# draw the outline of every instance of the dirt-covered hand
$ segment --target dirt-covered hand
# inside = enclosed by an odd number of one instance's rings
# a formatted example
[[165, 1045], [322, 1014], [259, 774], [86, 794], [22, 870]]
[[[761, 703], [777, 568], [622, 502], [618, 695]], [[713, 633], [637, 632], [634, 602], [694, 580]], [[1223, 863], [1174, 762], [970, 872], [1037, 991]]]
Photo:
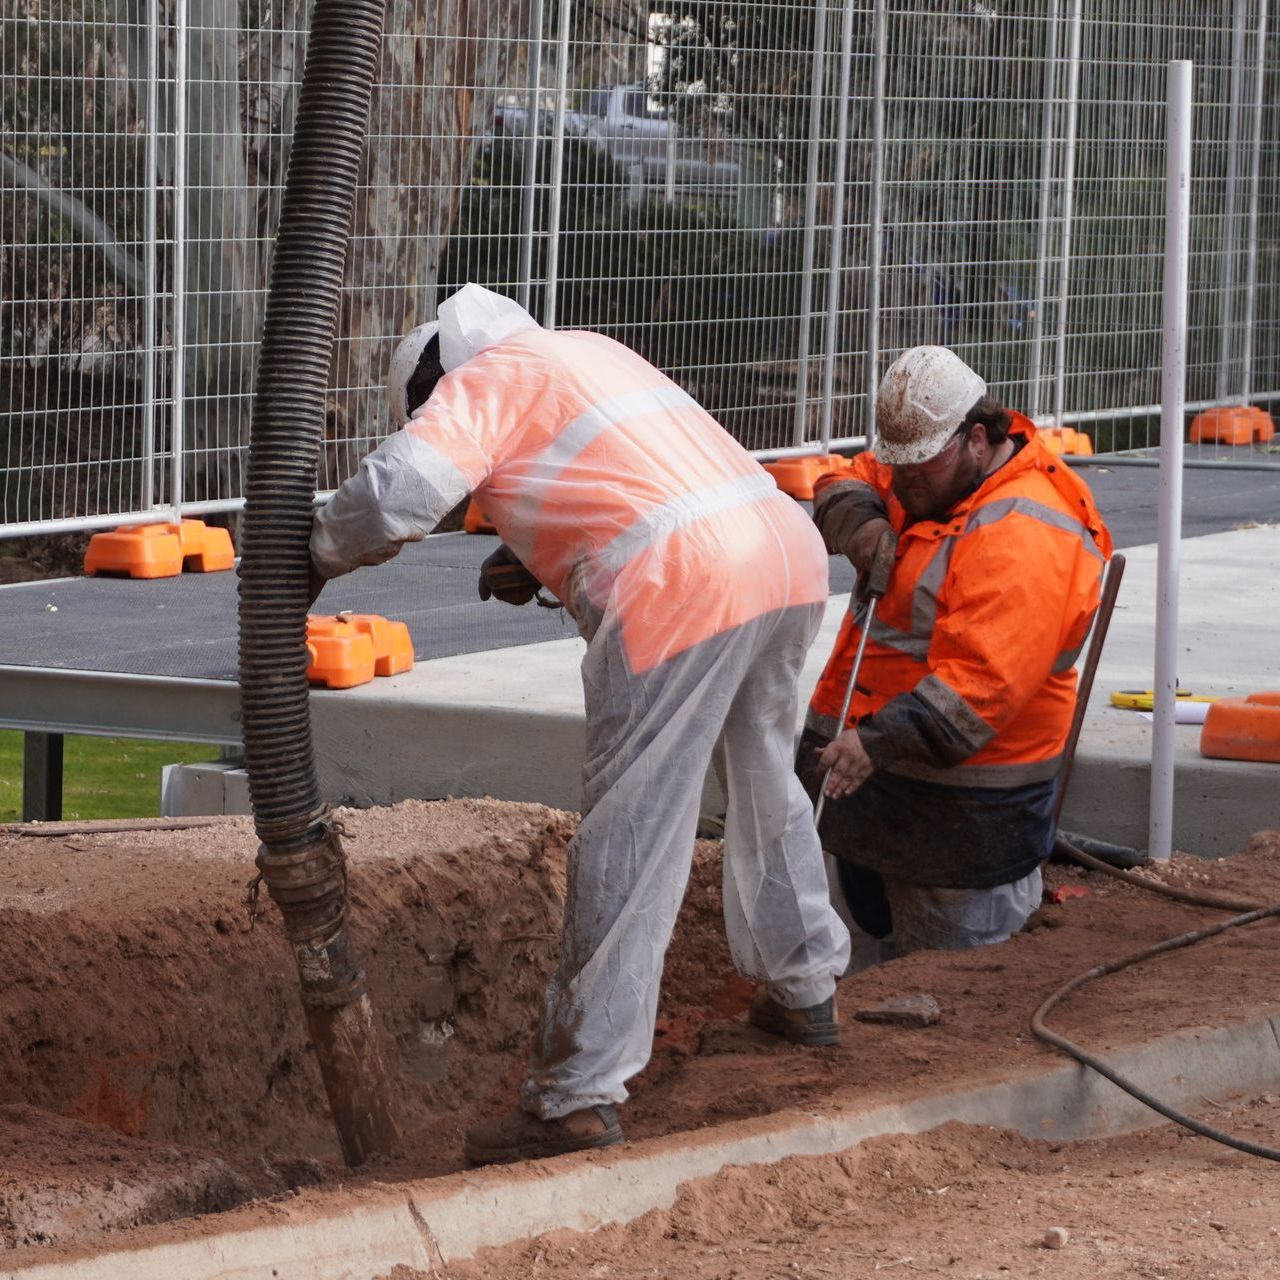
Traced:
[[498, 548], [482, 562], [478, 586], [480, 599], [485, 602], [491, 597], [512, 605], [523, 605], [534, 599], [541, 588], [541, 583], [522, 563], [505, 544], [500, 544]]
[[880, 536], [873, 556], [866, 572], [863, 576], [860, 594], [864, 597], [882, 598], [886, 593], [895, 563], [898, 543], [897, 534], [886, 524]]
[[829, 770], [824, 789], [826, 796], [830, 799], [840, 799], [852, 794], [864, 783], [875, 769], [861, 742], [856, 729], [848, 729], [825, 747], [819, 758], [819, 766], [825, 772]]

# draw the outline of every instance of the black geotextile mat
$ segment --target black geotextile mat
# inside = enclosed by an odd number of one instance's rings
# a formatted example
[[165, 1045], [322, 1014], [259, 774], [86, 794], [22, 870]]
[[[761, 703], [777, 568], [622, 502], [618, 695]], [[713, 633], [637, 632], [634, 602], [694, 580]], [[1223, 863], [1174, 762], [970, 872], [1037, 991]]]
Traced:
[[[21, 584], [0, 588], [0, 665], [236, 681], [237, 677], [237, 579], [233, 571], [154, 580], [83, 578]], [[312, 612], [333, 614], [341, 610], [382, 615], [408, 624], [418, 661], [575, 637], [578, 629], [565, 611], [528, 605], [517, 609], [496, 601], [480, 602], [477, 593], [478, 567], [499, 541], [491, 535], [434, 537], [405, 547], [395, 559], [379, 567], [360, 569], [327, 585]], [[853, 576], [846, 560], [831, 559], [831, 590], [849, 591]]]

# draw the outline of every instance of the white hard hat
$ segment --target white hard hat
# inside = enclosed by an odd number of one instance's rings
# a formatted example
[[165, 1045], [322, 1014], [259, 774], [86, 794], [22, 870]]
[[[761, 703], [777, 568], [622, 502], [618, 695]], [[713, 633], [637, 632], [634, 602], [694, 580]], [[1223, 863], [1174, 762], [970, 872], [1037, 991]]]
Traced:
[[887, 369], [877, 395], [875, 456], [888, 465], [905, 465], [925, 462], [937, 455], [987, 389], [984, 380], [948, 348], [937, 346], [919, 346], [906, 351]]
[[387, 392], [392, 424], [397, 429], [404, 426], [413, 411], [421, 406], [407, 404], [407, 389], [425, 349], [440, 328], [438, 322], [432, 321], [419, 325], [403, 337], [392, 354], [387, 385]]

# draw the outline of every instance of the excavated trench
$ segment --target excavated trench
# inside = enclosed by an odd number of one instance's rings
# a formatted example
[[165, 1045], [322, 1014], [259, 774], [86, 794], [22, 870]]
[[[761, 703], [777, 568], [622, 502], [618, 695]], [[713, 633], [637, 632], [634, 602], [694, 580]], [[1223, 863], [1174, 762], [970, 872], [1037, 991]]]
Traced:
[[[271, 906], [253, 923], [245, 899], [257, 842], [247, 819], [196, 829], [47, 836], [0, 832], [5, 874], [0, 909], [0, 1238], [10, 1250], [91, 1245], [98, 1233], [173, 1221], [295, 1192], [428, 1177], [458, 1170], [465, 1126], [510, 1105], [556, 953], [566, 849], [576, 819], [545, 807], [485, 801], [443, 801], [345, 813], [355, 934], [366, 964], [408, 1140], [404, 1159], [353, 1175], [343, 1168], [299, 1007], [293, 963]], [[1210, 918], [1127, 886], [1054, 867], [1050, 876], [1090, 890], [1044, 911], [1037, 927], [987, 951], [912, 956], [842, 984], [845, 1044], [836, 1051], [804, 1051], [771, 1042], [741, 1021], [752, 987], [732, 973], [720, 918], [718, 847], [703, 842], [668, 959], [653, 1062], [635, 1082], [625, 1121], [630, 1138], [677, 1135], [723, 1121], [848, 1100], [884, 1102], [1041, 1068], [1056, 1060], [1028, 1032], [1029, 1013], [1042, 996], [1075, 973]], [[1184, 1027], [1238, 1023], [1271, 1011], [1275, 929], [1261, 925], [1095, 985], [1063, 1007], [1057, 1026], [1101, 1051]], [[1269, 832], [1234, 859], [1210, 863], [1179, 856], [1161, 877], [1270, 901], [1280, 899], [1280, 836]], [[929, 993], [944, 1010], [939, 1025], [915, 1030], [854, 1022], [855, 1009], [890, 996]]]

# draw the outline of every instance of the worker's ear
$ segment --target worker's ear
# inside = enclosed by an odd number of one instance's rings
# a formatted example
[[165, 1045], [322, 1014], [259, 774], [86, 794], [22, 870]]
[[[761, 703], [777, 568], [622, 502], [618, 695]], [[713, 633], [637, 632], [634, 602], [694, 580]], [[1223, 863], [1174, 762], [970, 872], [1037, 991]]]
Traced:
[[990, 453], [992, 447], [987, 432], [986, 425], [980, 422], [976, 422], [969, 427], [966, 438], [968, 443], [980, 452]]

